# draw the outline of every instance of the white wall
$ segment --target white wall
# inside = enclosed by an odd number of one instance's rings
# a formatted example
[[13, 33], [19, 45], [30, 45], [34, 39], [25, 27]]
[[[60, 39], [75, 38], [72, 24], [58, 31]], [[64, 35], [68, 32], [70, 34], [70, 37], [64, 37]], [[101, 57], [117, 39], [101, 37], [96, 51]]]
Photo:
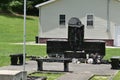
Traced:
[[[120, 4], [115, 2], [112, 0], [110, 2], [110, 21], [111, 19], [110, 28], [110, 32], [108, 32], [106, 31], [107, 27], [107, 0], [58, 0], [54, 2], [43, 6], [39, 9], [41, 9], [40, 15], [41, 27], [43, 28], [40, 28], [42, 32], [39, 33], [39, 37], [48, 38], [67, 38], [67, 32], [68, 26], [67, 24], [70, 18], [73, 17], [78, 17], [82, 22], [85, 26], [85, 38], [88, 39], [114, 39], [115, 31], [114, 27], [117, 21], [118, 24], [120, 20], [119, 13], [120, 15]], [[86, 14], [90, 14], [88, 13], [93, 13], [95, 17], [94, 20], [95, 20], [94, 25], [92, 28], [88, 28], [86, 25]], [[65, 14], [66, 16], [66, 26], [62, 26], [62, 28], [59, 24], [59, 15], [61, 14]]]
[[120, 38], [119, 40], [120, 36], [119, 38], [120, 32], [120, 27], [119, 29], [120, 23], [120, 2], [114, 1], [116, 0], [111, 0], [110, 5], [110, 13], [111, 27], [111, 31], [115, 32], [114, 33], [113, 35], [115, 42], [114, 40], [114, 44], [115, 46], [119, 46], [120, 44], [119, 45], [120, 40], [119, 42]]

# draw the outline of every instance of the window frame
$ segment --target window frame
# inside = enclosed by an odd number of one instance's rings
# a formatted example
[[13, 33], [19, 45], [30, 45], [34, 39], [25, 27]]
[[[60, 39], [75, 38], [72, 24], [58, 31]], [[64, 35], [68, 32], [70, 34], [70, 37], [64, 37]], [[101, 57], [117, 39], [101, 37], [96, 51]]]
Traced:
[[94, 14], [92, 13], [88, 13], [90, 14], [86, 14], [86, 25], [89, 26], [93, 27], [94, 25]]
[[59, 17], [59, 25], [66, 25], [66, 15], [64, 14], [60, 14]]

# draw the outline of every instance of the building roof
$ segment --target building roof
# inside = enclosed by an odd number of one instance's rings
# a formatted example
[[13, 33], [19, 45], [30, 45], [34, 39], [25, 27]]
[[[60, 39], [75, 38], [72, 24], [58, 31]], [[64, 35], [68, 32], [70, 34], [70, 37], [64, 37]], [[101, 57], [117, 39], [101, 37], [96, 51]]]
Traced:
[[37, 4], [35, 7], [37, 8], [45, 5], [53, 2], [57, 0], [50, 0], [45, 2], [44, 2], [40, 4]]
[[[53, 2], [58, 1], [56, 0], [48, 0], [48, 1], [35, 5], [36, 8], [40, 7]], [[120, 0], [115, 0], [118, 1], [120, 2]]]

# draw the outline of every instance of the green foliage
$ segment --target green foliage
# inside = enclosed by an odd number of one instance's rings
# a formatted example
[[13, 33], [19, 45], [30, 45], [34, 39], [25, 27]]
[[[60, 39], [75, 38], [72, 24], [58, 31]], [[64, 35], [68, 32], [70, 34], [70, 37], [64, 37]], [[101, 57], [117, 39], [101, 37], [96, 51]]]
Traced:
[[[35, 7], [36, 4], [39, 4], [45, 1], [48, 1], [46, 0], [27, 0], [26, 5], [27, 3], [26, 7], [27, 7], [26, 11], [27, 9], [27, 15], [38, 15], [38, 9], [36, 8]], [[24, 9], [23, 11], [24, 1], [18, 0], [12, 0], [9, 5], [10, 10], [16, 13], [23, 14], [23, 13]]]
[[0, 0], [0, 8], [1, 8], [0, 12], [10, 12], [8, 11], [9, 5], [9, 3], [13, 0]]
[[49, 0], [33, 0], [35, 1], [31, 0], [27, 0], [27, 14], [29, 15], [33, 14], [31, 15], [38, 15], [38, 10], [39, 9], [35, 8], [35, 5], [39, 4], [43, 2], [47, 1]]
[[9, 12], [8, 9], [8, 4], [0, 3], [0, 12]]
[[13, 0], [0, 0], [0, 3], [3, 4], [7, 4]]
[[14, 1], [10, 2], [9, 6], [11, 10], [15, 12], [20, 13], [22, 14], [23, 12], [23, 3], [19, 1]]
[[[11, 12], [9, 11], [21, 14], [23, 14], [24, 8], [23, 10], [24, 5], [23, 7], [24, 3], [24, 0], [1, 0], [0, 3], [0, 13], [1, 11], [4, 12]], [[27, 12], [27, 15], [38, 15], [38, 9], [36, 8], [35, 7], [36, 4], [39, 4], [45, 1], [49, 1], [47, 0], [26, 0], [27, 2], [26, 1], [27, 6], [26, 4], [27, 10], [26, 8]]]

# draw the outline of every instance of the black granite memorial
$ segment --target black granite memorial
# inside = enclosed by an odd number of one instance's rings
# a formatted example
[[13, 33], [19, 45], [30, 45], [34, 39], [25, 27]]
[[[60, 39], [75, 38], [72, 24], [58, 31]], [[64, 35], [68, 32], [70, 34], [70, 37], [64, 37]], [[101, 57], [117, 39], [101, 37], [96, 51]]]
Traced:
[[[42, 71], [43, 69], [43, 62], [60, 62], [64, 63], [64, 70], [65, 72], [69, 71], [69, 63], [73, 60], [71, 59], [76, 58], [80, 59], [82, 58], [86, 59], [86, 54], [90, 55], [92, 54], [95, 62], [97, 60], [96, 58], [99, 54], [102, 57], [105, 56], [105, 43], [104, 41], [88, 40], [84, 40], [84, 26], [78, 18], [73, 17], [73, 18], [70, 19], [68, 23], [68, 37], [67, 41], [66, 39], [51, 39], [47, 41], [47, 50], [48, 58], [42, 58], [42, 59], [40, 58], [36, 59], [38, 66], [38, 70]], [[97, 56], [94, 58], [94, 55], [96, 55]]]
[[63, 39], [58, 39], [48, 40], [47, 43], [47, 53], [49, 57], [57, 57], [72, 58], [70, 59], [75, 58], [86, 58], [86, 54], [90, 54], [89, 55], [98, 53], [101, 57], [104, 57], [105, 55], [105, 42], [100, 40], [84, 40], [84, 26], [78, 18], [73, 17], [73, 18], [70, 19], [68, 23], [68, 38], [67, 40]]
[[82, 45], [84, 41], [84, 24], [83, 26], [78, 18], [73, 18], [69, 20], [68, 25], [68, 42], [70, 45], [72, 51], [73, 49], [74, 53], [77, 49], [78, 51], [81, 45], [82, 47]]

